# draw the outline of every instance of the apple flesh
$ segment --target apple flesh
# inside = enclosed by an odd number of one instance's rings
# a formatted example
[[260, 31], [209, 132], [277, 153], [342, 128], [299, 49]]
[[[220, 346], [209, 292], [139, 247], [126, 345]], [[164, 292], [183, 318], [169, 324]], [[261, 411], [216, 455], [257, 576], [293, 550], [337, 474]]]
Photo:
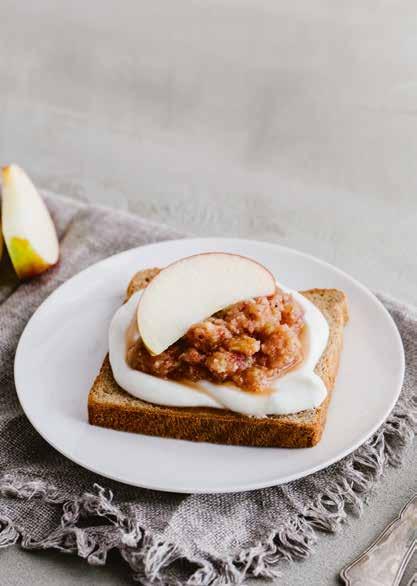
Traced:
[[58, 262], [59, 255], [59, 244], [54, 224], [44, 202], [32, 182], [23, 170], [16, 165], [10, 165], [2, 169], [2, 219], [4, 240], [16, 273], [20, 279], [25, 279], [42, 273]]
[[236, 302], [256, 297], [272, 295], [276, 289], [275, 279], [271, 272], [257, 262], [248, 258], [233, 254], [213, 252], [191, 256], [175, 262], [161, 271], [145, 289], [138, 304], [137, 321], [140, 334], [145, 345], [151, 354], [158, 355], [183, 336], [192, 325], [209, 317], [218, 311]]
[[0, 260], [1, 260], [3, 253], [3, 249], [4, 245], [3, 240], [2, 230], [1, 221], [0, 224]]

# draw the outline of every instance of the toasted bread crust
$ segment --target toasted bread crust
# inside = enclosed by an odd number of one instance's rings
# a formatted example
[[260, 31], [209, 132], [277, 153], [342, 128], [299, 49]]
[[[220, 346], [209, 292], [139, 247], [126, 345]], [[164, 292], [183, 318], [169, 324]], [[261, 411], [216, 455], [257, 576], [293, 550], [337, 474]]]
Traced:
[[[320, 407], [292, 415], [255, 418], [225, 410], [210, 408], [185, 408], [161, 406], [144, 402], [131, 396], [118, 386], [113, 377], [108, 357], [106, 357], [90, 391], [88, 401], [89, 422], [94, 425], [125, 431], [170, 438], [225, 444], [268, 447], [302, 448], [316, 445], [321, 438], [324, 429], [328, 408], [338, 369], [343, 342], [343, 329], [348, 319], [347, 299], [344, 293], [334, 289], [313, 289], [302, 293], [320, 309], [329, 323], [330, 333], [327, 346], [316, 368], [316, 372], [323, 380], [329, 392], [327, 397]], [[134, 292], [147, 285], [149, 274], [142, 278], [138, 273], [130, 282], [127, 293], [128, 297]]]
[[129, 299], [131, 295], [137, 291], [146, 287], [155, 276], [159, 273], [161, 269], [157, 268], [150, 268], [137, 272], [132, 278], [127, 288], [126, 295], [126, 299]]

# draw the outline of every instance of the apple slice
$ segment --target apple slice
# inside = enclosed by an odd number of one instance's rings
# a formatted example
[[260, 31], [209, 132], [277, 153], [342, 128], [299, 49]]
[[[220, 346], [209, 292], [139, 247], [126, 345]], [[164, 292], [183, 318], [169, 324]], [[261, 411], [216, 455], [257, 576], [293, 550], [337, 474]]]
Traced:
[[191, 325], [207, 318], [216, 312], [236, 302], [255, 297], [271, 295], [276, 291], [276, 282], [271, 272], [255, 261], [239, 255], [213, 252], [191, 256], [175, 262], [161, 271], [145, 289], [138, 304], [137, 315], [138, 328], [143, 341], [150, 353], [157, 356], [185, 334]]
[[2, 231], [1, 220], [0, 222], [0, 260], [1, 260], [3, 253], [3, 248], [4, 244], [3, 243], [3, 238]]
[[25, 279], [42, 273], [57, 263], [59, 256], [59, 244], [54, 224], [48, 211], [43, 201], [35, 187], [24, 171], [16, 165], [10, 165], [2, 168], [2, 218], [4, 239], [15, 270], [20, 279]]

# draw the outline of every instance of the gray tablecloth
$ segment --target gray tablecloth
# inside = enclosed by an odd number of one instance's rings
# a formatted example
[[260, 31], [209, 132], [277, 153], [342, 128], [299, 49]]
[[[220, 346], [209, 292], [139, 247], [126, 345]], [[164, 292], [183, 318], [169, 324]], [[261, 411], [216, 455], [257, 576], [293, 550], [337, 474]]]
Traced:
[[130, 566], [136, 579], [144, 583], [204, 585], [241, 583], [247, 576], [277, 577], [281, 560], [304, 558], [312, 552], [320, 531], [336, 531], [351, 512], [360, 514], [363, 502], [377, 480], [382, 480], [387, 464], [400, 464], [404, 446], [413, 438], [417, 424], [417, 403], [415, 394], [417, 371], [416, 310], [388, 299], [381, 298], [398, 325], [405, 347], [407, 367], [401, 398], [385, 425], [364, 445], [353, 454], [324, 471], [284, 486], [231, 495], [188, 495], [168, 494], [128, 487], [97, 476], [75, 465], [46, 444], [29, 424], [18, 403], [13, 382], [13, 360], [17, 342], [28, 319], [37, 307], [56, 287], [78, 271], [108, 255], [145, 243], [180, 236], [168, 227], [102, 208], [81, 205], [52, 195], [47, 199], [60, 233], [62, 254], [60, 264], [47, 274], [16, 288], [12, 281], [0, 285], [0, 456], [2, 474], [0, 480], [0, 545], [6, 546], [20, 541], [23, 547], [33, 549], [53, 548], [78, 554], [94, 564], [104, 564], [109, 551], [116, 548]]

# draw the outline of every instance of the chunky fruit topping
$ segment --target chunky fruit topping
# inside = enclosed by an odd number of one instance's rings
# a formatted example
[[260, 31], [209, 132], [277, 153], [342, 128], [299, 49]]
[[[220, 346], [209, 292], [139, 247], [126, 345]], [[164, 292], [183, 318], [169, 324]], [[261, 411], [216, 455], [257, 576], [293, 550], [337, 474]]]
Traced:
[[198, 381], [203, 379], [218, 383], [229, 382], [247, 391], [259, 393], [268, 391], [272, 380], [279, 377], [302, 361], [303, 355], [301, 336], [304, 326], [303, 311], [291, 295], [277, 289], [276, 293], [267, 297], [260, 297], [236, 303], [217, 313], [205, 320], [191, 326], [185, 335], [163, 352], [155, 356], [150, 354], [140, 338], [127, 351], [127, 363], [133, 368], [155, 376], [177, 380]]

